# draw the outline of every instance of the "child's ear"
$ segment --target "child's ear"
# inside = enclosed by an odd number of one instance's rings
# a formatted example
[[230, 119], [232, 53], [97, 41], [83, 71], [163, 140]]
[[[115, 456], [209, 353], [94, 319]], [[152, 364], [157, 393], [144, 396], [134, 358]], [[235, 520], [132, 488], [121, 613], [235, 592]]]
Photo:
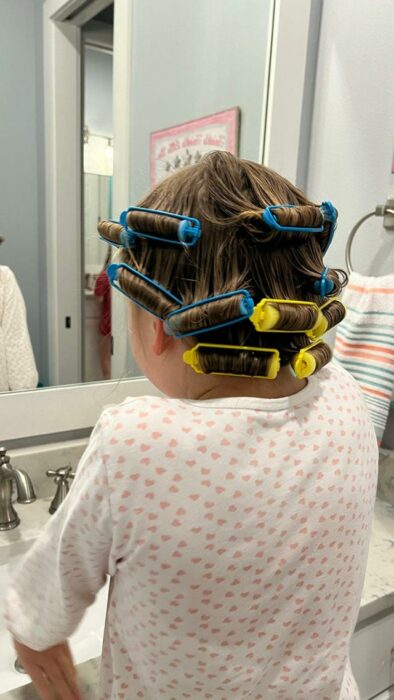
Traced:
[[154, 338], [152, 348], [154, 354], [159, 356], [166, 350], [172, 339], [171, 336], [167, 335], [164, 330], [164, 325], [163, 321], [159, 319], [155, 319], [153, 322], [154, 334]]

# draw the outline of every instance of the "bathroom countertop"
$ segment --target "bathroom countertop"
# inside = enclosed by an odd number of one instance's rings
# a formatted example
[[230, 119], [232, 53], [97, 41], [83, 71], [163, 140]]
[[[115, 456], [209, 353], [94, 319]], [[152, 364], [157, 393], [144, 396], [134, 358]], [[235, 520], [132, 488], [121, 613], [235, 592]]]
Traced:
[[373, 519], [366, 574], [360, 610], [358, 619], [358, 623], [389, 608], [394, 606], [394, 506], [377, 497], [375, 504], [374, 519]]
[[[378, 498], [376, 502], [371, 534], [367, 568], [361, 606], [358, 619], [359, 623], [394, 606], [394, 506]], [[21, 519], [21, 525], [14, 530], [0, 533], [0, 563], [4, 563], [12, 556], [18, 555], [27, 550], [31, 543], [37, 536], [48, 517], [48, 509], [51, 497], [38, 500], [28, 506], [22, 506], [15, 504]], [[98, 684], [100, 658], [96, 658], [79, 665], [78, 672], [84, 700], [93, 700], [96, 696]], [[29, 684], [0, 695], [0, 700], [38, 700], [33, 687]]]
[[43, 498], [39, 498], [32, 503], [22, 505], [16, 502], [12, 502], [21, 522], [17, 527], [11, 530], [0, 532], [0, 565], [7, 563], [12, 558], [24, 554], [29, 548], [33, 541], [37, 538], [49, 517], [49, 507], [53, 496], [48, 496]]
[[[99, 684], [100, 662], [100, 658], [95, 658], [78, 665], [78, 674], [79, 686], [83, 700], [97, 700]], [[0, 695], [0, 700], [39, 700], [39, 697], [31, 683], [7, 692]]]

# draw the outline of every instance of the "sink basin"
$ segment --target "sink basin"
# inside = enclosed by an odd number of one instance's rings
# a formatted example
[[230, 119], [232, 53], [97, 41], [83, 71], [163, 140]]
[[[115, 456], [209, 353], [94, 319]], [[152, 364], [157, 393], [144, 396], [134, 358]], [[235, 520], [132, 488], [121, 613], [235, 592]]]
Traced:
[[[79, 664], [99, 656], [101, 652], [108, 592], [108, 583], [99, 593], [93, 605], [87, 610], [81, 623], [76, 631], [69, 640], [75, 663]], [[4, 600], [9, 584], [12, 573], [20, 558], [20, 556], [11, 558], [7, 563], [0, 565], [0, 647], [1, 651], [0, 658], [0, 694], [30, 683], [30, 679], [28, 675], [17, 672], [14, 667], [16, 654], [12, 644], [11, 637], [5, 627], [4, 618]]]

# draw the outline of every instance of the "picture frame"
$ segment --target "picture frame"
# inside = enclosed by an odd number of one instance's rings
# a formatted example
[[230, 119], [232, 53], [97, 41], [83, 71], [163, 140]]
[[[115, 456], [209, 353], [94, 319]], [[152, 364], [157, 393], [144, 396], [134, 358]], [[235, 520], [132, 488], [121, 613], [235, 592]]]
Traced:
[[150, 177], [151, 187], [155, 186], [168, 176], [180, 169], [196, 163], [207, 153], [214, 150], [228, 151], [234, 155], [238, 155], [239, 130], [240, 122], [240, 107], [234, 107], [223, 111], [196, 119], [165, 129], [153, 132], [150, 138]]

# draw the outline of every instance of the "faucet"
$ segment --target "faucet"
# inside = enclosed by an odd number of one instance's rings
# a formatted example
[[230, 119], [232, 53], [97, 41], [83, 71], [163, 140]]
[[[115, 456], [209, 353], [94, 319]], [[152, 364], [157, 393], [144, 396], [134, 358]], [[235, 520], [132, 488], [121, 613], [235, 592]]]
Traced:
[[66, 467], [59, 468], [55, 470], [47, 470], [46, 475], [49, 477], [54, 477], [55, 484], [57, 485], [57, 490], [49, 508], [49, 513], [53, 515], [66, 497], [69, 491], [69, 479], [73, 479], [75, 475], [70, 465]]
[[21, 504], [28, 504], [34, 502], [36, 498], [32, 482], [29, 476], [24, 470], [13, 468], [10, 462], [10, 458], [6, 452], [6, 448], [0, 446], [0, 531], [9, 530], [17, 527], [20, 523], [20, 519], [12, 504], [12, 499], [13, 483], [15, 483], [17, 491], [17, 502]]

